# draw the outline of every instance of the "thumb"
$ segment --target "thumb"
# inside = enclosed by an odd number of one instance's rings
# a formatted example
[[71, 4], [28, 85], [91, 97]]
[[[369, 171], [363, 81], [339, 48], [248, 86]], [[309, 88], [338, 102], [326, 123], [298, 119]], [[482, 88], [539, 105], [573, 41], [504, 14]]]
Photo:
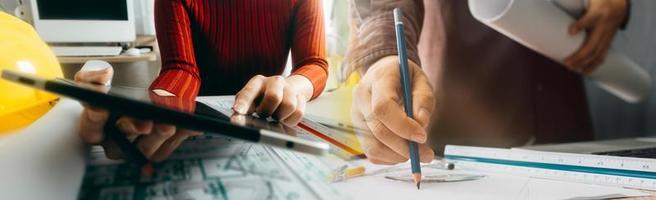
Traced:
[[113, 77], [113, 68], [109, 67], [107, 68], [95, 70], [81, 70], [76, 73], [74, 77], [75, 80], [80, 82], [96, 84], [101, 85], [109, 85], [111, 84], [111, 80]]
[[586, 13], [586, 14], [570, 25], [568, 29], [569, 34], [572, 35], [576, 34], [582, 30], [588, 29], [592, 27], [594, 21], [594, 17], [590, 14]]

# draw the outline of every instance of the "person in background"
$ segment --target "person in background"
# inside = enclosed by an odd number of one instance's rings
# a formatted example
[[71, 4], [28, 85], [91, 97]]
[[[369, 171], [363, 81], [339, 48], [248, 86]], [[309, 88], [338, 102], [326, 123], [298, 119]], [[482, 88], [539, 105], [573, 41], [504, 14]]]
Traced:
[[[325, 34], [320, 0], [279, 0], [211, 1], [158, 0], [155, 4], [155, 17], [158, 42], [161, 50], [162, 66], [160, 74], [149, 88], [167, 91], [179, 96], [214, 95], [230, 95], [237, 94], [233, 110], [241, 114], [247, 114], [255, 111], [262, 116], [271, 116], [283, 122], [294, 125], [300, 121], [305, 102], [319, 95], [323, 90], [327, 77], [327, 62], [325, 58]], [[292, 75], [286, 78], [282, 76], [290, 49], [292, 56]]]
[[[156, 0], [155, 5], [155, 16], [157, 37], [161, 53], [162, 67], [159, 75], [149, 89], [160, 95], [192, 99], [199, 95], [236, 95], [233, 111], [240, 114], [250, 114], [256, 111], [261, 118], [270, 116], [288, 125], [296, 125], [302, 118], [306, 102], [318, 96], [323, 90], [327, 77], [327, 62], [325, 58], [325, 38], [323, 18], [320, 0], [242, 0], [238, 1], [216, 0], [187, 1], [183, 0]], [[130, 137], [135, 137], [136, 145], [147, 158], [156, 161], [164, 160], [172, 151], [172, 146], [193, 135], [183, 130], [176, 130], [175, 126], [125, 117], [118, 120], [117, 126]], [[80, 134], [83, 140], [92, 144], [104, 144], [102, 129], [108, 117], [108, 111], [87, 106], [82, 115]], [[107, 77], [111, 78], [111, 69], [91, 72], [79, 72], [76, 76], [77, 81], [102, 83]], [[290, 50], [292, 59], [292, 74], [287, 77], [281, 76]]]
[[[567, 65], [563, 66], [515, 42], [474, 19], [468, 10], [467, 1], [431, 0], [353, 0], [352, 5], [352, 40], [347, 55], [347, 72], [358, 70], [363, 76], [354, 92], [353, 119], [362, 121], [371, 130], [374, 137], [364, 137], [363, 144], [365, 152], [370, 161], [381, 164], [394, 164], [408, 160], [407, 140], [418, 141], [421, 161], [428, 162], [433, 159], [434, 150], [442, 151], [445, 144], [457, 144], [507, 147], [538, 143], [557, 143], [592, 139], [593, 132], [581, 75], [592, 71], [604, 58], [615, 33], [627, 20], [628, 0], [590, 0], [585, 14], [567, 30], [572, 34], [582, 31], [587, 31], [586, 41], [578, 51], [564, 61]], [[404, 115], [400, 93], [399, 72], [392, 9], [402, 8], [410, 66], [414, 112], [415, 118], [399, 117]]]

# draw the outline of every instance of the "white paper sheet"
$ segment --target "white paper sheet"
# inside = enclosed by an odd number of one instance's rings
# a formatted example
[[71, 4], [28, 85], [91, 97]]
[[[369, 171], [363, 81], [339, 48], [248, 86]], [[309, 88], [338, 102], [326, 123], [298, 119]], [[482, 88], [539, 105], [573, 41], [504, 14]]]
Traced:
[[[476, 19], [525, 46], [557, 62], [561, 62], [577, 50], [583, 43], [585, 39], [585, 33], [580, 33], [572, 36], [567, 33], [568, 26], [575, 21], [572, 17], [549, 1], [545, 0], [469, 0], [469, 7], [472, 14]], [[624, 100], [631, 103], [636, 103], [648, 96], [651, 85], [651, 79], [647, 71], [643, 69], [637, 64], [622, 54], [610, 49], [604, 62], [598, 66], [596, 70], [587, 76], [593, 80], [602, 88]], [[571, 8], [572, 4], [563, 4], [567, 11], [575, 15], [577, 8]]]
[[[338, 189], [356, 199], [502, 199], [506, 200], [511, 199], [597, 199], [631, 197], [647, 196], [648, 194], [635, 190], [577, 183], [566, 182], [500, 174], [485, 173], [459, 168], [457, 165], [455, 170], [445, 170], [422, 167], [423, 174], [436, 173], [456, 173], [485, 174], [484, 178], [471, 181], [436, 183], [422, 183], [420, 191], [416, 189], [413, 183], [395, 181], [384, 178], [387, 173], [380, 173], [358, 177], [334, 184]], [[363, 162], [359, 163], [366, 166], [368, 173], [388, 166], [373, 165]], [[409, 163], [403, 163], [399, 165], [409, 166]], [[404, 172], [410, 173], [409, 169]]]

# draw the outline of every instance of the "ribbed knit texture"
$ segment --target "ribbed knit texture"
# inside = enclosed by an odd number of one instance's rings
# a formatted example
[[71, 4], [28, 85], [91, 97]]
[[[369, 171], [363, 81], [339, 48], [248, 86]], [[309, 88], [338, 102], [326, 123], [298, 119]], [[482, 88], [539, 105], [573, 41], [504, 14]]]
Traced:
[[313, 98], [319, 95], [324, 88], [327, 77], [327, 62], [325, 58], [325, 33], [320, 0], [157, 0], [155, 6], [155, 16], [157, 36], [162, 58], [162, 68], [159, 76], [151, 85], [151, 89], [163, 89], [183, 97], [194, 97], [198, 95], [231, 95], [237, 92], [254, 76], [259, 74], [267, 76], [279, 75], [283, 72], [290, 49], [292, 56], [292, 73], [307, 77], [314, 84]]

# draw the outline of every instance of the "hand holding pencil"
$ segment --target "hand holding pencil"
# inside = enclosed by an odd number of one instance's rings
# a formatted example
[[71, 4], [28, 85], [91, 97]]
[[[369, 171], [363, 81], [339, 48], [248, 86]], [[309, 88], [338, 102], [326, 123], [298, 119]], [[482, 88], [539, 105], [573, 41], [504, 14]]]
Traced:
[[355, 126], [366, 127], [372, 132], [363, 135], [360, 139], [361, 144], [369, 161], [375, 164], [395, 164], [405, 162], [409, 159], [409, 140], [417, 142], [417, 147], [419, 154], [419, 161], [428, 163], [434, 159], [434, 152], [425, 143], [428, 137], [426, 130], [432, 113], [434, 109], [435, 101], [430, 83], [426, 75], [414, 61], [408, 59], [408, 66], [412, 104], [413, 117], [407, 117], [404, 110], [399, 57], [394, 55], [380, 58], [370, 66], [356, 87], [353, 94], [353, 110], [352, 115]]
[[369, 161], [375, 164], [391, 165], [406, 162], [409, 158], [408, 140], [417, 141], [421, 162], [427, 163], [433, 160], [434, 152], [425, 143], [428, 137], [426, 131], [434, 105], [431, 86], [421, 68], [413, 62], [409, 60], [409, 67], [412, 83], [413, 108], [414, 118], [407, 117], [402, 104], [401, 82], [398, 56], [388, 56], [379, 60], [369, 68], [354, 90], [353, 96], [352, 117], [355, 126], [368, 128], [369, 132], [363, 132], [360, 142]]

